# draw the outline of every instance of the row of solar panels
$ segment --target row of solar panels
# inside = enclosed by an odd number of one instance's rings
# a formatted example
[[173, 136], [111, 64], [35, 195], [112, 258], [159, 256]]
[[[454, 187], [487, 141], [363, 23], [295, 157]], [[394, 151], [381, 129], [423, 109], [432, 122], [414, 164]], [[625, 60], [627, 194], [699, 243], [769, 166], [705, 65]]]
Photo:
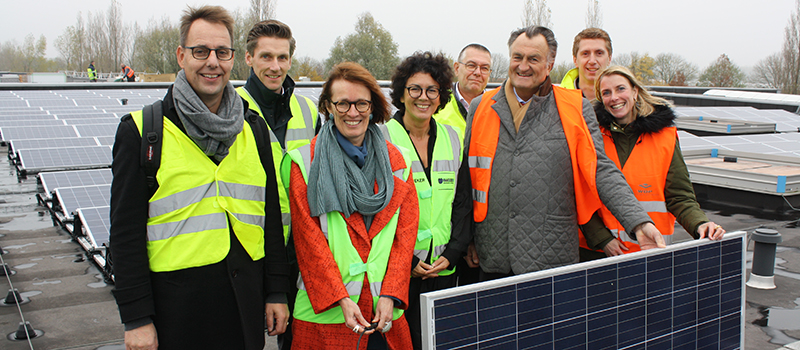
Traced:
[[110, 194], [110, 186], [112, 179], [112, 173], [110, 169], [93, 169], [89, 170], [51, 172], [43, 172], [38, 175], [38, 181], [41, 187], [41, 191], [37, 196], [40, 203], [48, 208], [54, 220], [69, 232], [88, 252], [97, 252], [105, 262], [108, 243], [110, 223], [109, 216]]

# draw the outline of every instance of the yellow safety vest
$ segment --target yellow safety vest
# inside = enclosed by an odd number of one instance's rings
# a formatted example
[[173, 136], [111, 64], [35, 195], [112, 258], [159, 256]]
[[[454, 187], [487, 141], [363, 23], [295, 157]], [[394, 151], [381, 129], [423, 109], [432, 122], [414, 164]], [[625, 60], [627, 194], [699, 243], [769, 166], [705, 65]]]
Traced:
[[[397, 228], [399, 212], [399, 207], [389, 222], [372, 240], [372, 244], [366, 264], [363, 262], [358, 252], [351, 241], [346, 222], [340, 212], [330, 212], [320, 216], [320, 226], [339, 269], [343, 283], [350, 297], [357, 304], [359, 300], [365, 274], [370, 285], [370, 289], [373, 299], [373, 312], [377, 305], [381, 292], [382, 282], [386, 274], [393, 241]], [[345, 322], [344, 316], [340, 306], [336, 306], [319, 314], [315, 313], [309, 298], [301, 275], [298, 279], [297, 285], [298, 289], [293, 315], [296, 319], [319, 324], [336, 324]], [[290, 179], [291, 163], [297, 164], [307, 185], [308, 181], [307, 169], [311, 168], [310, 145], [306, 145], [288, 152], [281, 166], [281, 175], [284, 179], [284, 183], [289, 183]], [[409, 175], [410, 161], [404, 152], [407, 167], [397, 170], [394, 175], [406, 181]], [[393, 321], [403, 315], [403, 310], [395, 307], [393, 311]]]
[[[285, 150], [281, 145], [279, 141], [268, 125], [271, 146], [278, 186], [285, 242], [287, 244], [289, 235], [291, 222], [290, 208], [288, 199], [288, 195], [279, 175], [279, 171], [280, 161], [286, 152], [300, 147], [309, 144], [315, 135], [315, 128], [318, 121], [318, 114], [317, 109], [312, 100], [305, 97], [292, 94], [290, 102], [290, 108], [292, 116], [287, 125], [287, 129], [285, 137]], [[249, 103], [249, 108], [264, 118], [259, 106], [244, 87], [240, 87], [235, 90]]]
[[[149, 200], [147, 227], [147, 246], [150, 268], [152, 272], [164, 272], [208, 265], [219, 262], [227, 256], [230, 246], [230, 233], [231, 227], [242, 245], [254, 261], [265, 257], [264, 238], [266, 183], [267, 175], [264, 170], [258, 153], [256, 141], [250, 126], [246, 123], [229, 150], [229, 154], [218, 165], [206, 156], [190, 138], [168, 119], [164, 117], [161, 164], [156, 176], [159, 187]], [[142, 112], [138, 111], [131, 113], [141, 135], [142, 129]]]
[[[434, 262], [439, 258], [446, 248], [451, 236], [451, 227], [452, 205], [455, 195], [458, 171], [462, 158], [462, 149], [463, 137], [451, 126], [436, 122], [437, 136], [433, 151], [433, 158], [428, 161], [431, 165], [431, 182], [429, 182], [416, 152], [412, 151], [414, 146], [403, 126], [393, 119], [380, 127], [386, 140], [401, 148], [407, 149], [412, 161], [411, 166], [419, 203], [420, 220], [414, 252], [415, 256], [424, 262], [431, 255], [430, 262]], [[452, 270], [445, 269], [439, 272], [439, 276], [446, 276], [455, 272], [455, 262], [451, 262]], [[430, 254], [431, 246], [433, 246], [433, 254]]]
[[458, 104], [460, 103], [457, 99], [454, 92], [452, 93], [449, 101], [446, 106], [432, 116], [438, 123], [449, 125], [457, 129], [461, 135], [464, 135], [466, 126], [466, 122], [465, 117], [461, 115]]

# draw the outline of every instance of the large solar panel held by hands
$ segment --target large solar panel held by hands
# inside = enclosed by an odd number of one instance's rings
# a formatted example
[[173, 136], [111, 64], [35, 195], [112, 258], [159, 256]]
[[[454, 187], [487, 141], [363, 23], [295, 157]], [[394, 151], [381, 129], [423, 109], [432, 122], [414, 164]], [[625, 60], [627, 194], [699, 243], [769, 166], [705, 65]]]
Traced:
[[745, 244], [743, 231], [727, 234], [723, 241], [700, 240], [676, 244], [664, 249], [651, 250], [456, 288], [423, 294], [420, 299], [423, 324], [423, 349], [727, 349], [741, 349], [743, 345]]

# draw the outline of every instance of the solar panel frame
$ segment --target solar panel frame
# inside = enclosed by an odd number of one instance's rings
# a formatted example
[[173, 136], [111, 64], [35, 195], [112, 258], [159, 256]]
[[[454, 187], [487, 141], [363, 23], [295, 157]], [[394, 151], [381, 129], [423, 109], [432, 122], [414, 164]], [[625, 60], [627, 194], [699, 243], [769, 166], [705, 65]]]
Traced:
[[75, 125], [79, 137], [89, 137], [108, 136], [112, 136], [116, 134], [117, 124], [95, 124]]
[[80, 137], [75, 128], [76, 126], [65, 125], [61, 126], [46, 126], [34, 127], [30, 126], [12, 127], [0, 127], [0, 138], [4, 141], [9, 141], [17, 139], [36, 139], [59, 138], [65, 138]]
[[727, 350], [744, 347], [745, 231], [728, 233], [722, 241], [701, 240], [678, 243], [665, 248], [645, 251], [460, 287], [422, 294], [421, 303], [423, 349], [514, 349], [620, 348], [625, 349], [642, 348], [704, 348], [705, 344]]
[[92, 186], [64, 187], [55, 189], [55, 197], [59, 204], [60, 212], [66, 220], [74, 219], [74, 214], [80, 208], [88, 208], [110, 206], [110, 189], [111, 185], [94, 185]]
[[48, 172], [37, 174], [42, 185], [42, 191], [47, 198], [51, 198], [57, 188], [70, 187], [78, 187], [102, 185], [110, 185], [113, 178], [112, 169], [99, 169], [77, 170], [52, 172]]
[[82, 208], [78, 208], [76, 211], [78, 217], [81, 222], [85, 235], [93, 247], [99, 249], [108, 246], [110, 234], [110, 218], [109, 214], [110, 208], [109, 206], [100, 206], [102, 207]]
[[112, 157], [111, 146], [89, 146], [85, 147], [46, 148], [42, 149], [25, 149], [17, 151], [19, 163], [17, 167], [20, 173], [28, 174], [32, 174], [44, 171], [96, 168], [107, 167], [111, 165]]

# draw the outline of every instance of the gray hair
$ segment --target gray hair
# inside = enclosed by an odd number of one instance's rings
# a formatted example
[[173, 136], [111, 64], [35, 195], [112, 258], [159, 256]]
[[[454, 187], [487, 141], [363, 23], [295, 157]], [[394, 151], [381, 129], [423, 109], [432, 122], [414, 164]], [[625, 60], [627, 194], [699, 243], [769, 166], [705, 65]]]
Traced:
[[558, 44], [552, 31], [546, 27], [540, 26], [530, 26], [518, 29], [512, 32], [508, 41], [509, 51], [513, 43], [518, 37], [524, 33], [528, 39], [533, 38], [538, 35], [542, 35], [546, 40], [548, 47], [548, 62], [552, 64], [554, 63], [557, 51]]

